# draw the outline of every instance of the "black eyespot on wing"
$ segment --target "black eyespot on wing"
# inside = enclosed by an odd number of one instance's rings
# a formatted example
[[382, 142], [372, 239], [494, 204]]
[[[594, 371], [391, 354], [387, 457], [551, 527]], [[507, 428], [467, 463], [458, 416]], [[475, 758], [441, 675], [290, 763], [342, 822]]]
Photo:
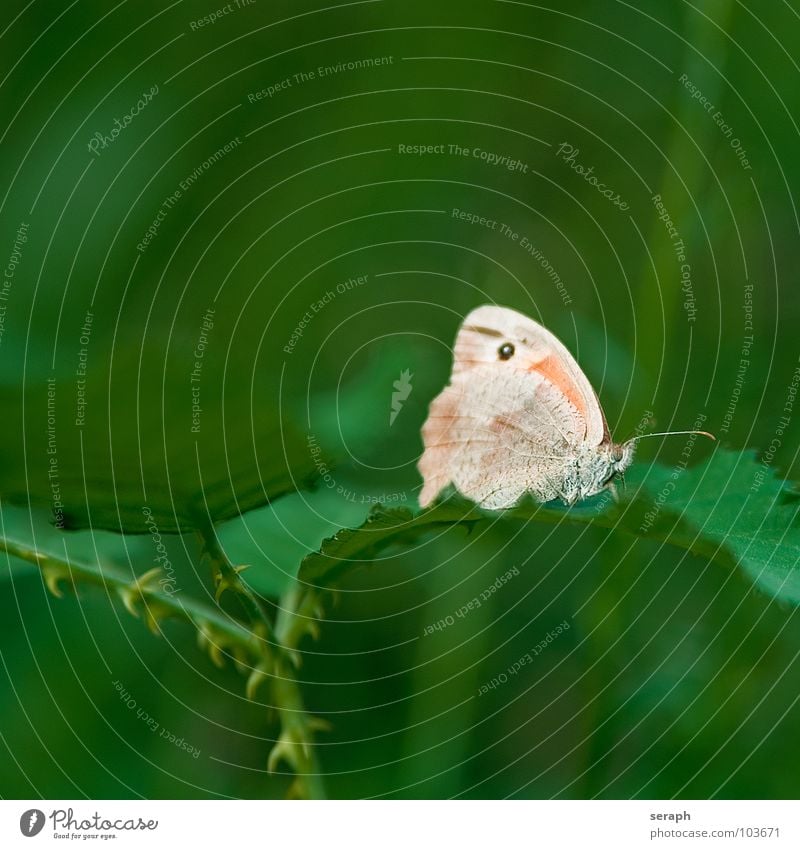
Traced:
[[508, 342], [504, 342], [498, 349], [498, 355], [501, 360], [506, 360], [510, 359], [513, 355], [515, 351], [514, 345]]

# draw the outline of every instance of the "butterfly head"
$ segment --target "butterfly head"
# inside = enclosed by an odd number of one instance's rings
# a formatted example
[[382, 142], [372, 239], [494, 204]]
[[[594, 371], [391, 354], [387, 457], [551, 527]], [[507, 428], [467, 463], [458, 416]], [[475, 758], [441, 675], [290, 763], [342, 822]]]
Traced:
[[631, 465], [635, 450], [635, 441], [631, 440], [624, 443], [612, 443], [610, 447], [609, 457], [612, 469], [614, 474], [621, 474]]
[[610, 441], [601, 443], [598, 449], [599, 465], [599, 476], [583, 494], [583, 497], [599, 492], [609, 487], [617, 476], [621, 476], [632, 463], [635, 449], [635, 442], [616, 443]]

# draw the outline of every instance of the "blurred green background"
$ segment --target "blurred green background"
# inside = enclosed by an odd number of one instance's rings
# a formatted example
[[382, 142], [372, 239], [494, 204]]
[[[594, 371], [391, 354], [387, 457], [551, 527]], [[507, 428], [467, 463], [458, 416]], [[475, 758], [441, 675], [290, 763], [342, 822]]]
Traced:
[[[699, 414], [729, 448], [769, 449], [798, 363], [797, 214], [800, 14], [792, 3], [533, 3], [375, 0], [326, 6], [302, 2], [80, 2], [67, 5], [9, 0], [2, 12], [0, 259], [4, 267], [0, 361], [4, 421], [0, 451], [3, 533], [41, 548], [142, 573], [154, 564], [153, 540], [143, 532], [142, 506], [150, 505], [161, 529], [189, 530], [189, 516], [207, 507], [234, 562], [250, 563], [250, 585], [273, 601], [290, 584], [301, 557], [341, 526], [359, 524], [375, 501], [413, 506], [420, 483], [415, 467], [427, 404], [447, 380], [454, 331], [470, 308], [492, 301], [529, 313], [562, 337], [596, 386], [615, 437], [627, 438], [645, 417], [656, 430], [691, 427]], [[661, 545], [594, 528], [495, 524], [472, 537], [455, 528], [383, 557], [346, 580], [316, 642], [304, 642], [301, 678], [309, 710], [332, 723], [317, 747], [332, 797], [797, 797], [800, 787], [791, 741], [800, 733], [797, 611], [759, 594], [741, 575]], [[288, 779], [266, 774], [266, 755], [279, 727], [264, 705], [246, 701], [238, 673], [213, 667], [189, 627], [172, 621], [157, 639], [103, 591], [81, 587], [57, 601], [31, 566], [3, 559], [0, 794], [6, 797], [268, 797], [284, 795]], [[197, 541], [188, 532], [167, 539], [180, 593], [209, 596]], [[516, 566], [519, 572], [478, 609], [431, 635], [424, 632]], [[475, 695], [565, 620], [572, 626], [503, 686]], [[769, 458], [782, 475], [798, 475], [794, 423]], [[256, 510], [265, 481], [289, 475], [301, 490]], [[642, 443], [641, 457], [675, 463], [683, 443]], [[407, 369], [413, 389], [391, 424], [393, 385]], [[53, 455], [67, 532], [53, 527]], [[303, 484], [316, 470], [314, 445], [332, 471], [311, 491]], [[158, 726], [158, 734], [121, 698], [116, 681]], [[482, 152], [520, 163], [512, 169], [480, 157]], [[611, 203], [588, 176], [620, 196]]]

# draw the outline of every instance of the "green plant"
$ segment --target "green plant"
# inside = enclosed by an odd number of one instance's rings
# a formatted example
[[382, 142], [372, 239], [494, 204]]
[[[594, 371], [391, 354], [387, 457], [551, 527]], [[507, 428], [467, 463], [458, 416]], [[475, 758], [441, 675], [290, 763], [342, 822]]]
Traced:
[[[204, 558], [210, 567], [216, 605], [197, 599], [180, 600], [164, 589], [159, 568], [151, 569], [132, 579], [118, 569], [66, 559], [8, 539], [0, 539], [0, 548], [9, 556], [37, 566], [52, 593], [61, 597], [63, 586], [95, 585], [113, 592], [131, 614], [142, 619], [156, 636], [165, 619], [178, 619], [196, 630], [199, 644], [217, 666], [232, 662], [246, 677], [246, 694], [251, 700], [266, 692], [266, 704], [276, 710], [282, 731], [267, 760], [272, 772], [283, 762], [296, 774], [289, 793], [297, 797], [322, 798], [325, 794], [322, 771], [315, 750], [315, 734], [326, 729], [326, 722], [307, 714], [296, 675], [302, 656], [300, 645], [304, 637], [320, 638], [320, 622], [331, 596], [353, 570], [371, 563], [385, 548], [414, 546], [420, 538], [452, 525], [469, 532], [484, 526], [531, 522], [593, 524], [633, 536], [646, 536], [740, 570], [764, 591], [792, 603], [800, 602], [800, 535], [796, 520], [800, 503], [797, 492], [756, 461], [752, 454], [719, 449], [705, 462], [688, 469], [636, 463], [628, 473], [620, 499], [604, 495], [570, 509], [529, 502], [502, 513], [487, 513], [454, 495], [426, 510], [376, 506], [360, 527], [341, 530], [299, 563], [297, 579], [276, 601], [277, 615], [269, 617], [261, 599], [247, 583], [245, 566], [231, 563], [219, 541], [213, 520], [195, 522]], [[219, 605], [226, 593], [236, 598], [236, 615], [226, 613]]]

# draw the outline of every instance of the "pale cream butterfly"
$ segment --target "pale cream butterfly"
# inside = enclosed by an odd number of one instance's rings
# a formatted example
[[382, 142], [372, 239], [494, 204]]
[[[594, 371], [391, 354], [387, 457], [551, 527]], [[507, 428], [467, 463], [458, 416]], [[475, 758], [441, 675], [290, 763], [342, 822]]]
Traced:
[[[450, 483], [463, 495], [489, 510], [514, 506], [527, 492], [540, 502], [559, 499], [569, 505], [614, 486], [613, 480], [632, 463], [637, 436], [622, 443], [613, 442], [599, 399], [581, 368], [564, 345], [542, 325], [511, 309], [487, 305], [474, 309], [463, 321], [455, 342], [453, 368], [449, 385], [433, 400], [422, 433], [425, 451], [417, 465], [425, 481], [418, 500], [426, 508]], [[644, 435], [698, 434], [715, 438], [705, 431], [682, 431]]]

